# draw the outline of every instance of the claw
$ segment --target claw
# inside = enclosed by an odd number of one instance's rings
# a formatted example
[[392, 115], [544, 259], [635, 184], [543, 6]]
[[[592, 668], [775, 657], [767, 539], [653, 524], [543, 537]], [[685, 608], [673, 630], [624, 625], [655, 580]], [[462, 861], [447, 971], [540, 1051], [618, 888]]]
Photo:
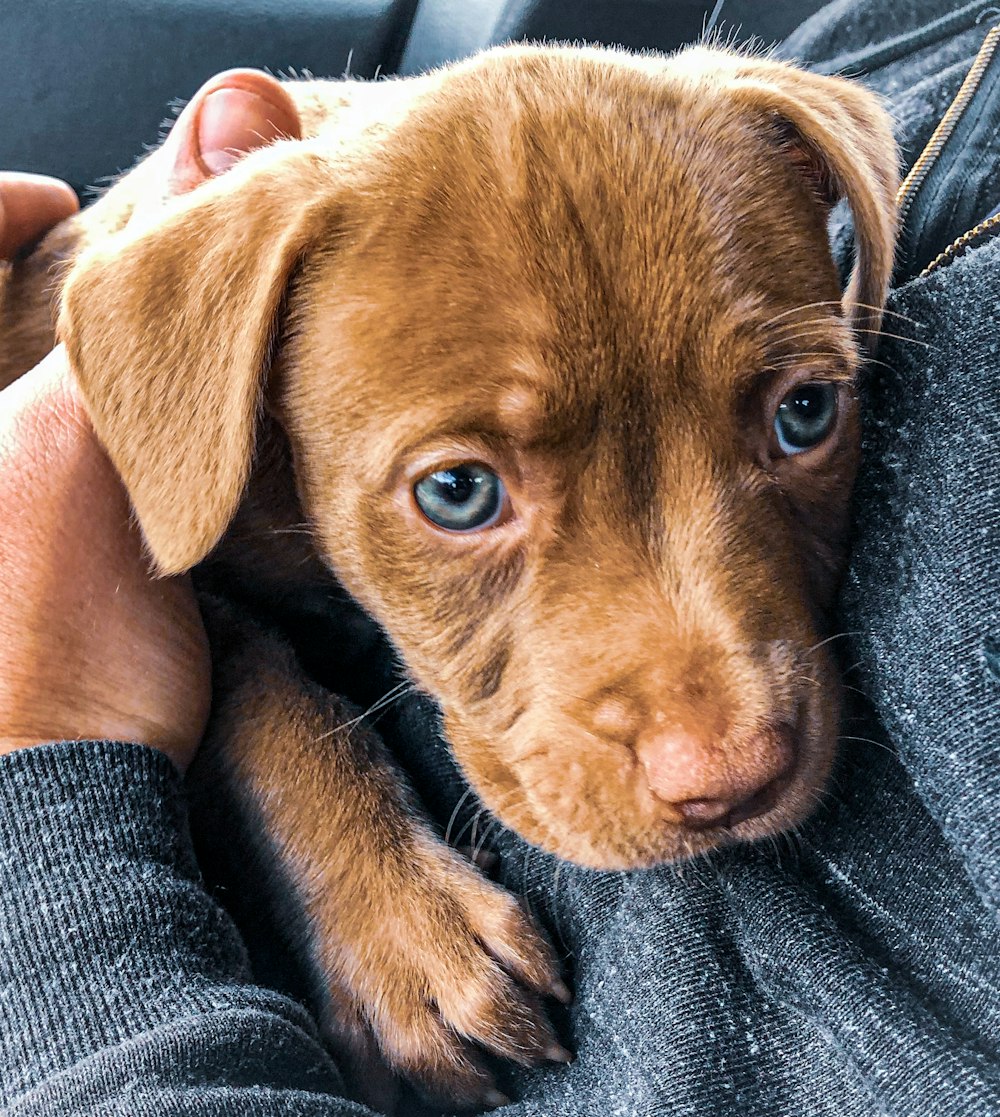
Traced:
[[557, 978], [551, 982], [547, 991], [553, 998], [565, 1005], [569, 1005], [573, 999], [573, 994], [566, 984], [560, 979]]
[[545, 1050], [544, 1055], [545, 1059], [549, 1061], [565, 1064], [571, 1063], [574, 1058], [573, 1054], [560, 1044], [552, 1044]]

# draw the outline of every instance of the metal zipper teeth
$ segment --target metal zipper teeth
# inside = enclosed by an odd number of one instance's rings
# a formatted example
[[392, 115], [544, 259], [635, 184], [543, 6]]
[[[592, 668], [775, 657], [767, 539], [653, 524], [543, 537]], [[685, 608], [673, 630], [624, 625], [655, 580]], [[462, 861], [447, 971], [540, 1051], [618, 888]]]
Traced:
[[923, 150], [898, 190], [896, 199], [900, 224], [904, 222], [915, 194], [926, 178], [945, 145], [957, 126], [967, 106], [977, 91], [987, 68], [1000, 43], [1000, 24], [988, 33], [971, 67], [958, 92]]
[[1000, 214], [995, 214], [965, 233], [954, 241], [925, 266], [918, 278], [923, 278], [950, 262], [981, 237], [1000, 227]]

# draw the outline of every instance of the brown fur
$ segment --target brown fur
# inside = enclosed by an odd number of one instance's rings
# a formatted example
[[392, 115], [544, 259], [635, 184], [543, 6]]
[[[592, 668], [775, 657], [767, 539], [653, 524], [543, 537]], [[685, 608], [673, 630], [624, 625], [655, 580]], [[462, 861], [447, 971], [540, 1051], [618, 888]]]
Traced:
[[[838, 727], [838, 678], [822, 633], [844, 557], [847, 508], [859, 447], [853, 387], [863, 345], [878, 325], [892, 263], [897, 154], [879, 103], [858, 86], [763, 60], [698, 47], [669, 59], [596, 50], [505, 48], [420, 79], [371, 85], [306, 83], [289, 87], [303, 114], [305, 140], [276, 143], [139, 224], [124, 225], [143, 167], [71, 226], [89, 246], [68, 276], [59, 327], [100, 437], [125, 480], [157, 568], [171, 574], [196, 565], [218, 546], [236, 568], [261, 535], [246, 532], [248, 506], [284, 523], [308, 522], [320, 557], [305, 549], [307, 579], [329, 570], [388, 632], [415, 682], [441, 704], [449, 743], [483, 801], [531, 842], [584, 865], [638, 867], [781, 831], [804, 818], [830, 770]], [[429, 1000], [456, 1032], [509, 1055], [518, 1040], [537, 1058], [551, 1041], [530, 997], [503, 978], [475, 938], [536, 994], [552, 985], [551, 963], [507, 902], [431, 838], [373, 750], [341, 739], [339, 762], [310, 745], [335, 714], [286, 671], [244, 653], [222, 687], [227, 768], [309, 901], [314, 955], [372, 1028], [392, 1064], [464, 1101], [482, 1097], [484, 1075], [458, 1056]], [[427, 469], [464, 460], [485, 461], [505, 477], [517, 515], [485, 533], [449, 537], [423, 523], [410, 492]], [[779, 399], [804, 377], [842, 383], [838, 429], [825, 444], [794, 459], [774, 456], [770, 427]], [[724, 801], [770, 781], [792, 759], [766, 812], [733, 825], [689, 826], [677, 803]], [[857, 265], [843, 298], [825, 239], [829, 205], [844, 196], [856, 219]], [[37, 292], [25, 297], [14, 274], [5, 322], [50, 314]], [[425, 955], [402, 958], [384, 929], [388, 909], [405, 893], [398, 930]], [[246, 489], [263, 409], [268, 416], [261, 454], [274, 463]], [[279, 582], [293, 567], [286, 554], [270, 575]], [[264, 484], [285, 492], [276, 501], [259, 498]]]

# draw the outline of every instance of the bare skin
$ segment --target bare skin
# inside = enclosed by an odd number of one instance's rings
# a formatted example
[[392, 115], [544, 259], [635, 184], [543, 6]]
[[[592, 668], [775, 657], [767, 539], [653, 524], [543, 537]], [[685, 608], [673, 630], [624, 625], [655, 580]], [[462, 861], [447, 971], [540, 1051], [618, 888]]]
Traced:
[[[0, 396], [0, 570], [0, 754], [47, 742], [78, 739], [113, 739], [139, 742], [163, 750], [182, 772], [191, 762], [203, 733], [210, 703], [210, 673], [207, 640], [192, 590], [187, 578], [154, 579], [120, 479], [96, 440], [60, 347]], [[185, 109], [167, 141], [173, 155], [162, 192], [148, 203], [189, 190], [231, 165], [240, 155], [281, 135], [297, 135], [297, 116], [279, 82], [255, 71], [229, 71], [208, 81]], [[0, 174], [0, 260], [9, 259], [78, 208], [74, 194], [64, 183], [34, 175]]]

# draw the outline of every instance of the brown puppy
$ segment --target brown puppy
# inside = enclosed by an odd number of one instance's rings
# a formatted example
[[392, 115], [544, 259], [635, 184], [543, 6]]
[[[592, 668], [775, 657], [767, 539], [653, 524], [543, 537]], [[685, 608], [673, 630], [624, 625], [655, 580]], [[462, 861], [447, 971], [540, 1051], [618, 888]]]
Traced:
[[[417, 80], [293, 85], [306, 139], [277, 143], [144, 222], [125, 225], [142, 167], [61, 235], [72, 253], [89, 243], [68, 276], [59, 327], [100, 436], [126, 483], [158, 570], [179, 573], [210, 557], [230, 577], [271, 582], [279, 595], [332, 574], [386, 630], [415, 682], [440, 704], [449, 741], [476, 791], [502, 820], [545, 849], [584, 866], [641, 867], [781, 831], [804, 818], [829, 772], [838, 728], [838, 682], [822, 630], [843, 562], [847, 505], [859, 448], [854, 383], [864, 342], [877, 327], [892, 264], [897, 160], [889, 124], [875, 99], [857, 86], [766, 60], [697, 47], [669, 59], [598, 50], [505, 48]], [[370, 1029], [391, 1066], [454, 1102], [490, 1101], [491, 1080], [459, 1035], [513, 1059], [562, 1058], [534, 998], [560, 989], [550, 958], [512, 903], [445, 848], [413, 809], [375, 740], [335, 730], [350, 714], [307, 681], [272, 637], [227, 614], [213, 618], [217, 707], [202, 770], [230, 790], [245, 838], [290, 880], [305, 912], [305, 949], [324, 975], [328, 1026], [358, 1050]], [[855, 216], [857, 264], [843, 297], [825, 238], [828, 208], [845, 196]], [[309, 523], [317, 550], [259, 562], [277, 524]], [[37, 284], [7, 290], [8, 326], [41, 305]]]

